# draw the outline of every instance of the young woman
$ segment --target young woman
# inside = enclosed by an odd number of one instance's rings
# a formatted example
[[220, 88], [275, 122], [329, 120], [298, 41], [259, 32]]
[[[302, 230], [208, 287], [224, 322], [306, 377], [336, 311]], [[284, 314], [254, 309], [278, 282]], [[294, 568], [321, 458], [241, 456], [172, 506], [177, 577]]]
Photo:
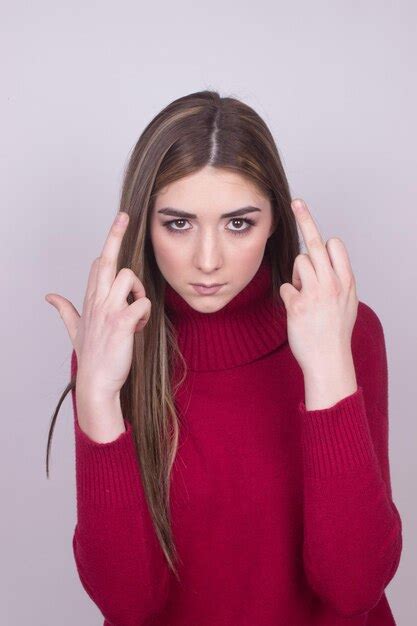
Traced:
[[[98, 258], [92, 263], [81, 315], [67, 298], [52, 293], [45, 298], [58, 309], [72, 342], [72, 378], [54, 414], [48, 440], [47, 468], [52, 429], [64, 396], [72, 390], [76, 454], [77, 522], [73, 538], [74, 558], [83, 587], [101, 611], [108, 626], [308, 626], [386, 626], [395, 624], [384, 590], [397, 570], [402, 548], [402, 520], [392, 499], [388, 452], [388, 372], [383, 328], [375, 311], [357, 297], [355, 280], [345, 245], [337, 236], [324, 243], [306, 203], [293, 200], [274, 140], [262, 119], [245, 103], [207, 90], [176, 99], [155, 117], [140, 136], [125, 172], [119, 212]], [[308, 250], [301, 255], [297, 225]]]

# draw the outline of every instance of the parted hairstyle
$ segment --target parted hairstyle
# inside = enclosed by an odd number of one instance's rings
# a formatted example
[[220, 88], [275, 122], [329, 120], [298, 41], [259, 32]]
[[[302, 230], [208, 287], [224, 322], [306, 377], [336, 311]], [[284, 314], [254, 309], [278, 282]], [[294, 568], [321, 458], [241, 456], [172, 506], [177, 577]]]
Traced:
[[[271, 201], [275, 229], [266, 244], [265, 255], [269, 256], [272, 272], [272, 292], [279, 305], [284, 306], [278, 290], [282, 283], [291, 282], [294, 262], [301, 249], [287, 180], [275, 142], [265, 122], [251, 107], [234, 97], [221, 97], [217, 91], [203, 90], [176, 99], [160, 111], [145, 128], [132, 150], [124, 172], [119, 209], [128, 213], [130, 218], [118, 257], [117, 272], [123, 267], [131, 268], [141, 281], [152, 304], [150, 319], [142, 331], [135, 334], [131, 369], [120, 394], [123, 417], [132, 424], [139, 470], [154, 528], [169, 567], [178, 579], [178, 556], [172, 532], [170, 513], [170, 477], [178, 446], [180, 418], [175, 406], [175, 392], [186, 376], [186, 364], [177, 344], [174, 328], [165, 311], [165, 281], [156, 262], [149, 231], [151, 212], [158, 192], [167, 185], [208, 165], [241, 174]], [[68, 393], [76, 388], [76, 373], [63, 392], [53, 415], [48, 435], [46, 459], [46, 474], [49, 479], [49, 456], [54, 426], [62, 403]], [[173, 367], [179, 363], [183, 369], [182, 380], [173, 381]], [[128, 304], [135, 300], [130, 292]]]

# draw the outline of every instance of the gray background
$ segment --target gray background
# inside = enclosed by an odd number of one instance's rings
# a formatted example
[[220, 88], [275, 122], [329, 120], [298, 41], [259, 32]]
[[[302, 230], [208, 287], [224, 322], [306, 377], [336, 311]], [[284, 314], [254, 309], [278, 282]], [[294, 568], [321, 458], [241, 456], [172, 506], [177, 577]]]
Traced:
[[386, 592], [398, 625], [407, 626], [416, 623], [416, 523], [416, 291], [415, 287], [416, 193], [415, 175], [416, 47], [416, 7], [411, 3], [296, 1], [223, 4], [216, 0], [201, 6], [180, 0], [176, 3], [102, 2], [13, 2], [3, 7], [0, 43], [2, 74], [1, 121], [2, 244], [1, 248], [2, 293], [2, 449], [0, 475], [2, 493], [1, 610], [6, 625], [102, 625], [101, 614], [82, 589], [74, 565], [71, 542], [75, 523], [75, 477], [72, 413], [69, 396], [61, 409], [53, 441], [50, 480], [45, 475], [46, 436], [52, 413], [70, 374], [71, 343], [57, 311], [43, 299], [48, 291], [68, 297], [80, 311], [90, 264], [99, 253], [118, 204], [121, 176], [128, 154], [146, 123], [167, 103], [182, 95], [208, 87], [244, 100], [258, 111], [273, 131], [294, 196], [306, 199], [324, 237], [340, 236], [347, 246], [357, 281], [359, 298], [374, 308], [384, 325], [389, 361], [390, 421], [390, 454], [393, 496], [403, 520], [404, 542], [401, 564]]

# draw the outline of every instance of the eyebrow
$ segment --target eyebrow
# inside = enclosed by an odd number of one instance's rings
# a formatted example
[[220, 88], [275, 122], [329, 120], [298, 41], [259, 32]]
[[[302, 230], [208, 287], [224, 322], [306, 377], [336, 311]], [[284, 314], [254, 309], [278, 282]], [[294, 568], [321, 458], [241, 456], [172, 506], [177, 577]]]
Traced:
[[[197, 218], [197, 215], [189, 212], [183, 211], [170, 207], [166, 207], [158, 210], [157, 212], [165, 215], [169, 215], [178, 217], [183, 218]], [[247, 213], [256, 211], [261, 212], [260, 208], [249, 205], [230, 212], [222, 214], [220, 217], [222, 218], [239, 216]]]

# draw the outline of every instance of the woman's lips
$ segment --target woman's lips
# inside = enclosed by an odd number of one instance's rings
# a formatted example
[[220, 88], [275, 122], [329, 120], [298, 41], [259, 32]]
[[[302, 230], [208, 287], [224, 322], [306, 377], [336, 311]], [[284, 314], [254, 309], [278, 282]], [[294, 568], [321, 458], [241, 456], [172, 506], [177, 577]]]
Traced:
[[204, 287], [200, 285], [198, 285], [192, 284], [193, 288], [201, 295], [210, 295], [215, 293], [225, 285], [219, 285], [211, 287]]

